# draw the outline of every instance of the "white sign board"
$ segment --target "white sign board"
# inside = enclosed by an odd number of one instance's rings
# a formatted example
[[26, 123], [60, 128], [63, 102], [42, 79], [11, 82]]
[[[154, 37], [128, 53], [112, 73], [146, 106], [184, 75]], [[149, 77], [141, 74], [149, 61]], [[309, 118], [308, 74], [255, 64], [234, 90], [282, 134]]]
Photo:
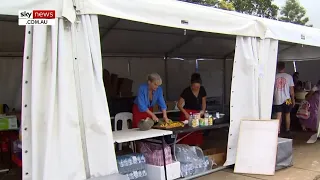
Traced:
[[278, 134], [279, 120], [242, 120], [240, 127], [236, 160], [234, 172], [237, 173], [255, 174], [268, 175], [274, 175], [275, 171], [278, 139]]

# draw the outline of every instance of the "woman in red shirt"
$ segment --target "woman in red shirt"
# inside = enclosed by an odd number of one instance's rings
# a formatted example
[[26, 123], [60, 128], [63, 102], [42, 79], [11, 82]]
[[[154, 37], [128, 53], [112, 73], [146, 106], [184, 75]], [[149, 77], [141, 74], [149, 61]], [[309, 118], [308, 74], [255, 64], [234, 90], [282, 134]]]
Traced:
[[[185, 88], [181, 95], [180, 96], [178, 103], [178, 107], [181, 113], [180, 114], [180, 121], [184, 121], [189, 119], [190, 115], [190, 113], [199, 113], [203, 115], [206, 109], [206, 97], [207, 95], [204, 87], [200, 85], [202, 84], [202, 82], [200, 74], [196, 73], [193, 73], [191, 77], [191, 84], [189, 87]], [[203, 142], [203, 137], [202, 132], [196, 132], [188, 136], [188, 137], [179, 142], [183, 144], [195, 145], [200, 146]]]

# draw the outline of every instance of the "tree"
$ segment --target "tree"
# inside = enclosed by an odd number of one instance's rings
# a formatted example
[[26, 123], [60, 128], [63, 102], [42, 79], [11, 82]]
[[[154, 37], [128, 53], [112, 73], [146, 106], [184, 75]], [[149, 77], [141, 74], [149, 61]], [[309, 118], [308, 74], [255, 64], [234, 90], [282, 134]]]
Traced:
[[220, 0], [180, 0], [182, 1], [190, 3], [191, 3], [207, 6], [216, 7], [218, 5], [219, 1]]
[[218, 4], [218, 8], [221, 9], [233, 11], [235, 11], [235, 8], [233, 4], [234, 3], [228, 2], [225, 0], [220, 0]]
[[228, 0], [181, 0], [181, 1], [197, 4], [207, 6], [213, 7], [221, 9], [234, 11], [235, 9], [232, 3], [227, 1]]
[[307, 25], [308, 21], [309, 23], [309, 19], [310, 18], [306, 17], [306, 9], [302, 6], [300, 4], [298, 0], [287, 0], [284, 6], [284, 8], [283, 6], [280, 13], [281, 15], [281, 17], [279, 18], [281, 21], [288, 22], [296, 24], [310, 26], [312, 27], [312, 25]]
[[273, 19], [277, 19], [279, 8], [278, 6], [273, 3], [273, 0], [229, 0], [229, 2], [233, 3], [234, 6], [236, 11], [239, 12], [251, 15], [253, 15], [265, 18]]

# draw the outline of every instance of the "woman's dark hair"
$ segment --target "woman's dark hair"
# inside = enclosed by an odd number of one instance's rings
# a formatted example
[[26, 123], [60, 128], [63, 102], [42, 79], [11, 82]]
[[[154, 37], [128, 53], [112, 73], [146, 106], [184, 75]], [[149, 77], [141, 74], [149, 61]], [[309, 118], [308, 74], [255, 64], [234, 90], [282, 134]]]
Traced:
[[196, 83], [202, 84], [202, 80], [200, 74], [198, 73], [193, 73], [191, 76], [191, 84]]

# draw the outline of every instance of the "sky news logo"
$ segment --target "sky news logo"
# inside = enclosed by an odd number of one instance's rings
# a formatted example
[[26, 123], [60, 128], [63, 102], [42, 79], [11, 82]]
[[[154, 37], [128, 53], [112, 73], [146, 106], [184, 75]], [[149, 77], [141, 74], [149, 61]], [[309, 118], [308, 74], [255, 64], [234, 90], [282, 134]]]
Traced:
[[19, 25], [23, 26], [26, 25], [55, 25], [55, 21], [56, 15], [55, 10], [22, 10], [24, 11], [19, 11], [18, 18], [19, 16]]

